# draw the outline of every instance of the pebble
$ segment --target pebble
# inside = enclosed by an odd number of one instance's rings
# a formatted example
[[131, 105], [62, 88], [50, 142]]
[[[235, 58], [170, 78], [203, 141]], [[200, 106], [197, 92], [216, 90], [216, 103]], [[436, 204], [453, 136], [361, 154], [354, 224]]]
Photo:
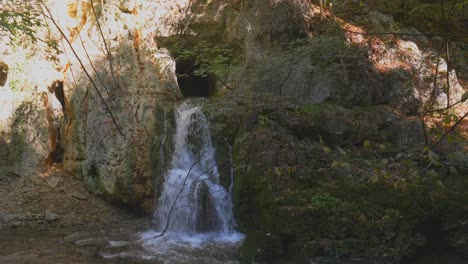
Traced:
[[64, 237], [63, 241], [67, 243], [70, 243], [78, 240], [84, 236], [85, 235], [79, 232], [75, 232], [77, 233], [74, 233], [65, 237]]
[[53, 177], [49, 179], [47, 183], [48, 186], [52, 188], [56, 188], [59, 184], [61, 181], [61, 179], [57, 177]]
[[71, 194], [72, 196], [73, 197], [80, 200], [87, 200], [87, 197], [83, 194], [79, 192], [74, 192]]

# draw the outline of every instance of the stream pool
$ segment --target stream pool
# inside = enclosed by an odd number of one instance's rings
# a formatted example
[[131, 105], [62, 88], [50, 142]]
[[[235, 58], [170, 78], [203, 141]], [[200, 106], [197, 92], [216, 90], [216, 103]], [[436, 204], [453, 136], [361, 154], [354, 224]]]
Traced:
[[136, 263], [201, 264], [214, 264], [221, 263], [236, 264], [237, 249], [243, 238], [242, 234], [223, 236], [219, 234], [191, 235], [180, 236], [168, 233], [164, 237], [154, 238], [157, 233], [153, 232], [140, 232], [130, 231], [123, 226], [115, 229], [105, 230], [87, 230], [75, 232], [75, 230], [47, 229], [33, 230], [23, 229], [17, 230], [13, 229], [5, 230], [0, 230], [0, 263], [74, 263], [78, 264], [99, 263]]
[[[164, 238], [154, 238], [155, 232], [137, 232], [134, 227], [121, 226], [105, 230], [80, 230], [80, 228], [68, 229], [14, 229], [0, 230], [0, 263], [11, 264], [22, 263], [45, 263], [49, 264], [62, 263], [85, 264], [103, 263], [128, 264], [144, 264], [148, 263], [163, 264], [214, 264], [221, 263], [232, 264], [239, 263], [236, 259], [238, 246], [242, 237], [231, 236], [221, 237], [217, 235], [215, 239], [208, 234], [203, 237], [199, 235], [193, 236], [177, 237], [168, 233]], [[404, 264], [468, 264], [468, 259], [454, 256], [428, 256], [417, 261], [408, 262]], [[317, 258], [309, 261], [310, 264], [383, 264], [382, 262], [358, 259], [346, 261], [330, 258]]]

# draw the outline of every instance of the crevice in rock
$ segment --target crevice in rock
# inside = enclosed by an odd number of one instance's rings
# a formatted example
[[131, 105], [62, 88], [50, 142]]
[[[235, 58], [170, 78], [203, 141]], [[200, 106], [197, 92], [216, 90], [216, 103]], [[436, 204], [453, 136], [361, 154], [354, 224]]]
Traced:
[[8, 66], [5, 62], [1, 61], [0, 62], [0, 85], [1, 87], [5, 86], [6, 82], [7, 82], [8, 72]]
[[62, 80], [55, 80], [52, 84], [48, 86], [48, 89], [51, 94], [53, 94], [61, 106], [62, 114], [57, 113], [56, 107], [54, 107], [54, 103], [50, 101], [49, 97], [44, 96], [43, 100], [47, 110], [47, 118], [49, 125], [49, 137], [50, 151], [46, 160], [46, 164], [49, 165], [59, 163], [61, 163], [63, 160], [65, 150], [62, 144], [62, 137], [61, 128], [63, 125], [63, 119], [59, 118], [59, 116], [63, 115], [62, 118], [65, 114], [65, 97]]
[[56, 128], [56, 132], [55, 134], [50, 136], [51, 140], [53, 140], [52, 137], [55, 137], [55, 144], [53, 144], [53, 148], [51, 152], [50, 152], [48, 156], [47, 161], [48, 164], [52, 164], [61, 163], [63, 160], [65, 150], [62, 146], [61, 141], [62, 141], [61, 137], [60, 130], [59, 128]]
[[62, 107], [62, 111], [65, 111], [65, 101], [64, 86], [63, 81], [59, 80], [55, 80], [49, 87], [49, 92], [50, 92], [55, 95], [55, 96], [60, 103]]

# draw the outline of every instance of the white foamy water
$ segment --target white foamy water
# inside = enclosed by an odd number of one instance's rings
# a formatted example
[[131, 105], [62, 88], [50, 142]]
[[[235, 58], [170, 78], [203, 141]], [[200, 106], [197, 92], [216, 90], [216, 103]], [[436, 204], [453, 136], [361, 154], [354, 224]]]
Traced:
[[166, 230], [175, 233], [195, 233], [210, 232], [233, 233], [235, 225], [232, 209], [231, 195], [219, 182], [218, 168], [215, 159], [215, 150], [211, 141], [208, 122], [198, 106], [191, 101], [185, 101], [178, 109], [176, 113], [176, 130], [174, 151], [170, 167], [166, 175], [161, 195], [153, 219], [159, 231]]
[[[218, 165], [215, 160], [215, 150], [211, 140], [208, 121], [201, 111], [196, 101], [186, 101], [177, 108], [176, 115], [176, 133], [174, 139], [174, 150], [169, 168], [165, 176], [162, 193], [157, 202], [157, 209], [154, 214], [153, 219], [155, 230], [140, 233], [136, 242], [143, 250], [138, 252], [132, 251], [124, 241], [110, 241], [108, 247], [108, 252], [102, 252], [102, 256], [106, 258], [123, 258], [132, 256], [141, 259], [155, 259], [164, 263], [237, 263], [235, 259], [237, 250], [245, 236], [235, 231], [235, 222], [232, 209], [231, 191], [222, 186], [219, 181]], [[233, 177], [231, 170], [231, 182]]]

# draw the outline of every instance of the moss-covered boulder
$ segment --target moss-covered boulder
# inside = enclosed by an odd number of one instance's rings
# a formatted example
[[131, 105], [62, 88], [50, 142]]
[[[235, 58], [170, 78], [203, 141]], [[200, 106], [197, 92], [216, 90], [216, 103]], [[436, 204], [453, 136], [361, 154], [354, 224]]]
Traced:
[[[465, 175], [453, 172], [440, 173], [430, 164], [428, 153], [415, 145], [411, 146], [412, 153], [407, 152], [408, 144], [401, 144], [401, 137], [421, 133], [421, 128], [410, 123], [410, 129], [403, 129], [409, 121], [400, 118], [389, 108], [383, 106], [349, 109], [329, 104], [297, 106], [284, 100], [277, 101], [272, 97], [265, 97], [261, 100], [245, 97], [236, 99], [236, 103], [230, 102], [233, 119], [219, 111], [210, 113], [213, 123], [235, 135], [233, 153], [235, 168], [235, 185], [233, 194], [234, 210], [239, 230], [247, 235], [241, 250], [242, 259], [246, 262], [270, 262], [292, 260], [299, 263], [316, 256], [361, 257], [383, 260], [392, 263], [432, 250], [454, 250], [461, 253], [466, 252], [468, 245], [464, 239], [468, 234], [465, 229], [468, 179]], [[217, 103], [213, 100], [211, 109], [216, 109]], [[235, 129], [226, 129], [236, 122]]]

